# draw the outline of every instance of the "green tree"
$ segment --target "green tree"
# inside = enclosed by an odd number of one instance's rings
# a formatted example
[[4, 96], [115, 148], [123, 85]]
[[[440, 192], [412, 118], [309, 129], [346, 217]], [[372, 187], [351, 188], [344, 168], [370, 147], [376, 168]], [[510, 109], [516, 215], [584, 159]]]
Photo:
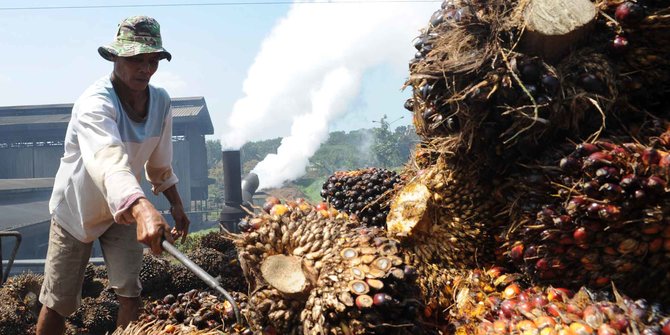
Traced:
[[207, 157], [208, 169], [212, 169], [215, 165], [219, 165], [222, 158], [221, 156], [222, 148], [221, 144], [219, 140], [207, 140], [206, 143]]
[[390, 168], [401, 165], [400, 156], [400, 151], [393, 133], [389, 130], [390, 126], [387, 120], [387, 115], [384, 115], [379, 122], [379, 127], [373, 129], [374, 139], [372, 147], [372, 151], [377, 163], [383, 168]]

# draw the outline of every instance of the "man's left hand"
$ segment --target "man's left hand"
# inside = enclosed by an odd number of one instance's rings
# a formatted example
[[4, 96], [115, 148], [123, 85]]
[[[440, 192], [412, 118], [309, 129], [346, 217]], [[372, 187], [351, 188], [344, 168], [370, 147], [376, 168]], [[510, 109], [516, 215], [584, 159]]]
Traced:
[[186, 236], [187, 236], [190, 224], [190, 220], [186, 214], [182, 205], [174, 206], [170, 207], [170, 212], [175, 222], [175, 226], [171, 230], [172, 237], [176, 240], [181, 236], [181, 243], [185, 242]]

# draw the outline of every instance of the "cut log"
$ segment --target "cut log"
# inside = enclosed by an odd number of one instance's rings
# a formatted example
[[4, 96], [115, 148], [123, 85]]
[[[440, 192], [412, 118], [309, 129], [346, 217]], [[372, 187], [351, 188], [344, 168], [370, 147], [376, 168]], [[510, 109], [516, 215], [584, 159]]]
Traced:
[[282, 293], [289, 296], [300, 295], [307, 293], [310, 289], [311, 285], [303, 268], [303, 262], [300, 257], [283, 255], [273, 255], [266, 258], [261, 267], [261, 273], [266, 282]]
[[569, 50], [585, 40], [593, 25], [597, 13], [595, 5], [589, 0], [531, 0], [524, 13], [525, 31], [521, 41], [521, 47], [524, 52], [533, 55], [541, 56], [546, 61], [550, 63], [556, 62], [566, 55]]

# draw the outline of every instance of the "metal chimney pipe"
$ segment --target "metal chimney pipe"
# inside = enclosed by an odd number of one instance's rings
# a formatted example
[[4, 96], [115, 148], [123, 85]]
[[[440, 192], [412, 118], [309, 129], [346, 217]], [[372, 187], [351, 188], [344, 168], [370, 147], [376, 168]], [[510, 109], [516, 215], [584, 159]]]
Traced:
[[242, 199], [245, 206], [247, 206], [252, 203], [252, 198], [259, 186], [259, 180], [258, 175], [252, 172], [247, 175], [242, 181], [241, 183], [242, 195]]
[[223, 172], [224, 194], [224, 204], [230, 206], [239, 206], [242, 202], [241, 179], [241, 167], [240, 152], [237, 150], [232, 150], [228, 151], [222, 151]]
[[239, 232], [238, 223], [247, 213], [241, 209], [242, 202], [241, 175], [241, 163], [239, 150], [222, 151], [224, 194], [224, 205], [221, 212], [220, 221], [221, 225], [231, 232]]

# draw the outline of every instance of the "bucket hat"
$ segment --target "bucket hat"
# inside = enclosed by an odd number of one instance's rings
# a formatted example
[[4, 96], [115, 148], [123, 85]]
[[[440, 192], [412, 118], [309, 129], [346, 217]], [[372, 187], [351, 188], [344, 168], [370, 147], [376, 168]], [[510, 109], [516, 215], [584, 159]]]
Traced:
[[156, 20], [150, 17], [144, 16], [133, 16], [123, 20], [120, 24], [116, 35], [114, 41], [107, 45], [102, 46], [98, 48], [99, 54], [105, 59], [109, 61], [113, 61], [113, 56], [124, 57], [129, 57], [141, 54], [150, 53], [160, 53], [160, 59], [166, 59], [170, 62], [172, 55], [162, 47], [162, 41], [160, 31], [160, 26]]

